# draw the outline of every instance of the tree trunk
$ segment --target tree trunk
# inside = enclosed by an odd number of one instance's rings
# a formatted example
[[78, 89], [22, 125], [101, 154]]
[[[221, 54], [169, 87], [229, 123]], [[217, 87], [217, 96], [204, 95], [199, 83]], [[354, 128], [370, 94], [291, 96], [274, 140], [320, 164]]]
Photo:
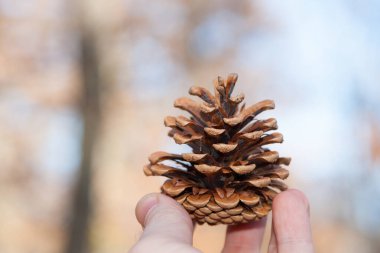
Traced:
[[98, 66], [99, 66], [95, 41], [94, 37], [89, 30], [82, 29], [80, 36], [80, 66], [82, 73], [83, 90], [80, 103], [83, 121], [82, 155], [81, 164], [78, 173], [76, 185], [74, 187], [72, 202], [70, 221], [68, 229], [68, 235], [65, 253], [81, 253], [90, 252], [89, 245], [89, 229], [92, 203], [91, 202], [91, 187], [94, 149], [96, 144], [98, 132], [98, 127], [101, 121], [100, 108], [100, 82]]

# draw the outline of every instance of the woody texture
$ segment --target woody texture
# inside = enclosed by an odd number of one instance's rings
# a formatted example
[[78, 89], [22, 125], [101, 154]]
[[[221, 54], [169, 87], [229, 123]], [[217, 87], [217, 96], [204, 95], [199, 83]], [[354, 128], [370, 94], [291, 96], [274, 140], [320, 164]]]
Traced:
[[185, 144], [191, 147], [192, 153], [173, 154], [161, 151], [153, 153], [149, 158], [149, 164], [144, 167], [144, 173], [148, 176], [164, 176], [169, 179], [160, 187], [163, 193], [173, 198], [185, 208], [193, 220], [200, 224], [207, 223], [211, 225], [220, 224], [238, 224], [258, 220], [264, 217], [270, 212], [273, 199], [278, 193], [287, 189], [286, 185], [283, 181], [289, 174], [287, 167], [290, 162], [290, 158], [279, 156], [278, 152], [270, 150], [267, 145], [275, 143], [282, 143], [283, 137], [280, 133], [272, 131], [277, 129], [277, 122], [275, 118], [263, 119], [256, 118], [261, 112], [276, 108], [273, 100], [265, 100], [248, 107], [243, 104], [244, 95], [231, 96], [238, 78], [237, 74], [230, 74], [225, 80], [219, 76], [214, 82], [214, 94], [202, 87], [194, 86], [190, 88], [189, 94], [200, 98], [199, 103], [185, 96], [174, 101], [174, 106], [189, 113], [189, 117], [181, 116], [175, 117], [169, 116], [164, 119], [165, 126], [171, 128], [168, 135], [173, 138], [177, 144]]

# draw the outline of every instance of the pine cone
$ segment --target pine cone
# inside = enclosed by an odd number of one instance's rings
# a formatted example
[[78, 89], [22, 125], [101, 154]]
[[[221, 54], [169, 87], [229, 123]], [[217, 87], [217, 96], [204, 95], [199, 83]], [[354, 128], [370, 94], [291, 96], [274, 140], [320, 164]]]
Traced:
[[276, 119], [272, 118], [264, 120], [255, 119], [257, 115], [265, 110], [274, 109], [274, 102], [270, 100], [265, 100], [246, 108], [245, 105], [239, 106], [244, 98], [243, 94], [231, 97], [237, 78], [237, 74], [230, 74], [226, 81], [219, 77], [214, 81], [215, 95], [203, 87], [191, 87], [189, 93], [202, 99], [203, 103], [198, 103], [189, 98], [184, 97], [176, 100], [174, 106], [190, 113], [190, 118], [182, 116], [175, 117], [169, 116], [165, 118], [165, 126], [170, 127], [169, 136], [173, 138], [177, 144], [186, 144], [192, 148], [193, 153], [173, 154], [160, 151], [152, 154], [149, 158], [150, 163], [144, 167], [144, 171], [147, 176], [156, 175], [170, 178], [162, 185], [162, 193], [172, 197], [188, 211], [192, 219], [200, 224], [207, 223], [211, 225], [220, 224], [237, 224], [257, 220], [267, 215], [270, 210], [274, 197], [280, 192], [288, 188], [282, 180], [287, 178], [289, 173], [285, 166], [289, 165], [291, 158], [279, 157], [278, 153], [262, 146], [274, 143], [280, 143], [284, 140], [279, 132], [266, 133], [277, 128]]

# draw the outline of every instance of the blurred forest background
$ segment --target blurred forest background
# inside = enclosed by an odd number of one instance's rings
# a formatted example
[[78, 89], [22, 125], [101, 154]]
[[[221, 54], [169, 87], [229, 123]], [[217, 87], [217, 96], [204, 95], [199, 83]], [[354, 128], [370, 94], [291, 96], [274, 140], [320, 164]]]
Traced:
[[[175, 98], [185, 95], [191, 85], [202, 85], [211, 88], [212, 80], [218, 75], [225, 76], [232, 71], [239, 74], [237, 90], [245, 93], [249, 104], [268, 98], [276, 101], [277, 109], [264, 115], [276, 117], [286, 142], [276, 148], [285, 156], [293, 156], [289, 185], [303, 190], [310, 199], [316, 252], [347, 253], [380, 253], [380, 1], [372, 0], [295, 1], [211, 0], [207, 1], [135, 0], [0, 0], [0, 253], [39, 253], [126, 252], [140, 236], [141, 229], [134, 217], [135, 203], [145, 194], [158, 190], [163, 179], [144, 177], [142, 170], [149, 154], [157, 150], [181, 152], [185, 147], [178, 146], [166, 136], [163, 118], [167, 115], [180, 113], [171, 107]], [[219, 252], [222, 247], [225, 227], [196, 227], [195, 246], [206, 252]]]

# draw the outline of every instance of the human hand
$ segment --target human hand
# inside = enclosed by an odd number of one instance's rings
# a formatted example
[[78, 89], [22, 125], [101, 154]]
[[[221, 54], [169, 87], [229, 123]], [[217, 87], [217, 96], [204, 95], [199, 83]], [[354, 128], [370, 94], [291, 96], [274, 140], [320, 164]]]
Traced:
[[[146, 253], [150, 252], [161, 253], [170, 253], [174, 252], [189, 253], [199, 253], [200, 251], [192, 246], [192, 240], [194, 227], [190, 218], [185, 209], [174, 200], [162, 194], [149, 194], [140, 200], [136, 208], [136, 215], [137, 219], [144, 229], [142, 236], [128, 253]], [[272, 232], [270, 242], [268, 248], [268, 253], [314, 253], [310, 225], [309, 205], [308, 200], [301, 191], [291, 189], [278, 194], [275, 198], [273, 204]], [[223, 253], [256, 253], [260, 252], [266, 222], [266, 218], [259, 221], [246, 224], [228, 226], [226, 236]]]

